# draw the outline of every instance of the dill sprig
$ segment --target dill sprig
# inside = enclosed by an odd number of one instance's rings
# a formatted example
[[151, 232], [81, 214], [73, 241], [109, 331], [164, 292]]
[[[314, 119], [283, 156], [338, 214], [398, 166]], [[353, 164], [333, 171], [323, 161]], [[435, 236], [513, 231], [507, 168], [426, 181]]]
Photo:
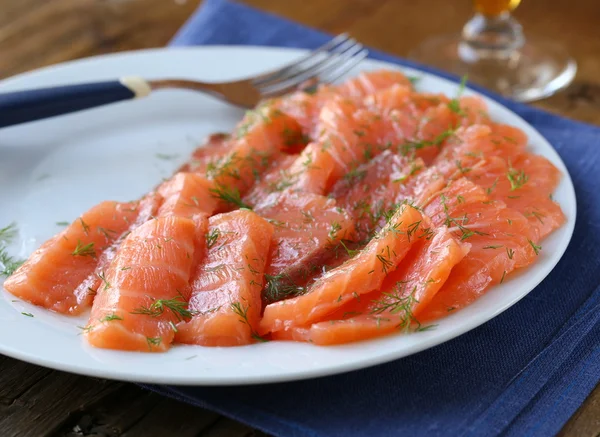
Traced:
[[455, 164], [457, 168], [460, 172], [461, 174], [465, 174], [471, 171], [472, 169], [469, 167], [464, 167], [463, 168], [462, 163], [460, 160], [456, 160], [455, 163]]
[[542, 250], [542, 246], [536, 245], [532, 240], [528, 239], [529, 244], [530, 244], [533, 249], [535, 253], [535, 255], [539, 255], [540, 251]]
[[462, 241], [474, 235], [485, 236], [489, 234], [482, 232], [476, 230], [470, 229], [465, 226], [469, 220], [466, 214], [462, 217], [459, 218], [451, 217], [449, 213], [449, 209], [447, 204], [445, 195], [442, 193], [440, 196], [441, 201], [446, 218], [444, 224], [449, 228], [453, 226], [457, 227], [461, 233], [460, 241]]
[[447, 107], [453, 112], [460, 116], [466, 115], [460, 105], [460, 99], [465, 89], [468, 78], [466, 75], [462, 77], [457, 93], [456, 97], [455, 97], [448, 103]]
[[2, 228], [0, 228], [0, 244], [10, 244], [14, 239], [17, 235], [17, 230], [16, 223], [10, 223], [10, 224]]
[[268, 302], [274, 302], [282, 300], [286, 298], [302, 295], [306, 292], [306, 287], [302, 287], [295, 284], [288, 274], [282, 273], [283, 274], [273, 275], [265, 274], [265, 279], [264, 296]]
[[268, 341], [260, 336], [253, 328], [250, 323], [248, 319], [248, 315], [249, 305], [243, 306], [240, 302], [236, 302], [231, 304], [231, 308], [234, 313], [240, 318], [239, 322], [246, 324], [250, 329], [251, 333], [251, 337], [258, 341], [264, 342]]
[[527, 213], [524, 215], [527, 217], [534, 217], [542, 224], [544, 224], [543, 218], [547, 217], [543, 214], [536, 211], [531, 211], [533, 212]]
[[506, 176], [509, 181], [511, 185], [511, 191], [517, 190], [523, 186], [527, 182], [529, 178], [527, 174], [522, 170], [518, 170], [511, 167], [507, 172]]
[[72, 253], [70, 254], [73, 256], [89, 256], [95, 259], [96, 255], [94, 247], [94, 242], [88, 243], [89, 244], [84, 244], [79, 240], [78, 239], [76, 247]]
[[[280, 192], [294, 185], [297, 181], [299, 173], [290, 173], [289, 170], [281, 170], [279, 173], [279, 177], [276, 181], [269, 183], [269, 188], [268, 188], [270, 192]], [[260, 174], [257, 178], [260, 179]]]
[[382, 271], [387, 275], [388, 273], [388, 269], [393, 268], [394, 264], [392, 260], [391, 261], [392, 255], [389, 246], [387, 246], [386, 249], [382, 249], [381, 253], [376, 255], [377, 260], [381, 263], [382, 267]]
[[10, 276], [23, 264], [24, 260], [16, 259], [7, 253], [6, 248], [0, 245], [0, 277], [2, 276], [6, 277]]
[[97, 229], [96, 229], [98, 233], [104, 235], [104, 237], [108, 240], [113, 240], [117, 238], [118, 236], [118, 232], [114, 230], [102, 227], [97, 227]]
[[245, 208], [250, 210], [253, 208], [244, 202], [241, 198], [240, 193], [238, 189], [234, 187], [226, 187], [219, 184], [213, 188], [209, 189], [213, 196], [225, 202], [235, 206], [239, 208]]
[[155, 155], [158, 159], [165, 160], [172, 160], [177, 158], [180, 156], [177, 154], [172, 154], [156, 153]]
[[209, 248], [213, 247], [216, 243], [220, 235], [220, 230], [217, 228], [215, 228], [211, 230], [206, 234], [206, 240], [207, 248]]
[[411, 292], [406, 295], [406, 282], [399, 281], [396, 285], [394, 291], [389, 293], [383, 293], [383, 298], [377, 301], [373, 301], [374, 305], [370, 314], [378, 315], [388, 313], [401, 316], [397, 328], [407, 330], [414, 322], [419, 329], [422, 325], [414, 315], [412, 310], [415, 304], [419, 302], [415, 296], [417, 286], [414, 286]]
[[355, 168], [354, 168], [345, 174], [343, 178], [351, 185], [356, 183], [360, 181], [366, 177], [367, 171], [363, 169], [359, 169], [359, 167]]
[[[339, 241], [339, 242], [346, 252], [349, 257], [351, 258], [357, 255], [361, 251], [358, 249], [352, 249], [348, 247], [343, 239]], [[351, 242], [349, 241], [348, 241], [349, 243]]]
[[402, 176], [393, 180], [392, 181], [392, 182], [397, 183], [403, 183], [411, 176], [412, 176], [423, 168], [423, 166], [417, 165], [414, 161], [411, 163], [411, 167], [408, 174]]
[[342, 228], [341, 224], [339, 222], [335, 221], [330, 224], [330, 229], [328, 233], [328, 237], [332, 240], [333, 240], [337, 239], [337, 235], [338, 233]]
[[124, 320], [122, 317], [114, 313], [112, 313], [100, 319], [100, 322], [108, 322], [116, 320]]
[[24, 260], [17, 259], [10, 255], [6, 246], [12, 243], [17, 235], [17, 228], [15, 223], [12, 223], [0, 229], [0, 277], [2, 276], [6, 277], [10, 276], [23, 264]]
[[151, 317], [157, 317], [162, 315], [167, 310], [173, 314], [178, 321], [191, 318], [195, 313], [187, 309], [187, 303], [181, 294], [171, 299], [155, 299], [153, 303], [147, 307], [139, 307], [130, 312], [132, 314], [147, 315]]
[[154, 346], [158, 346], [160, 345], [162, 341], [162, 337], [146, 337], [146, 339], [148, 346], [149, 350], [152, 351], [152, 347]]
[[408, 240], [410, 242], [412, 236], [418, 231], [419, 227], [421, 224], [421, 220], [418, 221], [413, 223], [408, 226], [406, 234], [407, 234]]
[[490, 187], [486, 188], [486, 194], [489, 196], [496, 188], [498, 180], [498, 178], [497, 176], [493, 183]]
[[91, 332], [94, 329], [94, 325], [88, 325], [84, 326], [76, 326], [82, 331], [78, 334], [83, 334]]
[[302, 210], [300, 211], [304, 218], [304, 222], [311, 223], [309, 222], [314, 222], [315, 218], [311, 211], [306, 211]]
[[425, 140], [417, 142], [408, 142], [404, 144], [399, 146], [398, 150], [403, 156], [407, 156], [410, 152], [414, 154], [417, 150], [424, 148], [434, 146], [439, 148], [445, 140], [456, 133], [454, 128], [449, 128], [449, 129], [441, 133], [432, 140]]
[[104, 290], [108, 290], [111, 286], [110, 282], [106, 279], [105, 272], [103, 271], [97, 274], [97, 275], [104, 285]]
[[89, 233], [90, 227], [83, 219], [84, 218], [79, 217], [78, 219], [80, 222], [84, 232], [87, 235]]

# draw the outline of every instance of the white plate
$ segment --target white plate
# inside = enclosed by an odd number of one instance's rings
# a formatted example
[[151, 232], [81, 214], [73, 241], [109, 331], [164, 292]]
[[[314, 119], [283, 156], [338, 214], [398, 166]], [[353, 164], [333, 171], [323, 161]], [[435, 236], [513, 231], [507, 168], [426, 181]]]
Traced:
[[[294, 380], [344, 372], [400, 358], [442, 343], [474, 328], [496, 316], [527, 294], [553, 269], [569, 243], [575, 223], [576, 203], [572, 182], [562, 161], [547, 141], [520, 117], [493, 101], [485, 99], [495, 120], [518, 126], [529, 135], [532, 151], [548, 158], [563, 172], [564, 177], [555, 194], [567, 217], [567, 224], [546, 240], [538, 262], [526, 271], [495, 287], [473, 305], [440, 321], [435, 330], [407, 335], [401, 335], [336, 347], [320, 347], [301, 343], [273, 342], [233, 348], [204, 348], [196, 346], [176, 346], [166, 354], [144, 354], [93, 349], [84, 344], [77, 328], [86, 324], [85, 318], [71, 318], [54, 314], [15, 299], [3, 290], [0, 299], [0, 353], [44, 366], [92, 376], [142, 382], [200, 385], [230, 385]], [[18, 223], [21, 240], [11, 250], [18, 255], [25, 256], [60, 229], [55, 222], [72, 220], [95, 203], [105, 199], [128, 200], [137, 198], [178, 167], [203, 137], [212, 132], [231, 129], [242, 116], [241, 111], [197, 93], [181, 91], [164, 91], [139, 101], [121, 103], [77, 114], [0, 130], [0, 227], [14, 221]], [[215, 47], [151, 50], [102, 56], [63, 64], [21, 75], [0, 83], [0, 91], [106, 79], [135, 74], [149, 78], [182, 77], [214, 81], [244, 76], [275, 67], [296, 57], [302, 51], [283, 48]], [[407, 74], [422, 76], [418, 89], [455, 95], [457, 84], [415, 70], [405, 69]], [[365, 61], [359, 69], [399, 68], [382, 62]], [[157, 153], [177, 155], [169, 160], [157, 158]], [[34, 318], [23, 316], [21, 312], [33, 313]]]

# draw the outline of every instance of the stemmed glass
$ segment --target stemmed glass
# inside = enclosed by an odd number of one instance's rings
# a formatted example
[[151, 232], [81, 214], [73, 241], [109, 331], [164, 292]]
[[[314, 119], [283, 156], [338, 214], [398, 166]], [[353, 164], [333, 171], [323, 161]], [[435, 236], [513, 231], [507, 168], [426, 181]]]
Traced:
[[428, 65], [434, 66], [461, 76], [468, 75], [469, 80], [495, 91], [505, 96], [521, 101], [531, 101], [546, 97], [569, 85], [574, 78], [577, 68], [576, 64], [563, 47], [555, 41], [525, 38], [520, 24], [511, 16], [511, 12], [519, 5], [520, 0], [474, 0], [475, 14], [464, 26], [460, 35], [437, 36], [427, 40], [410, 53], [411, 58]]

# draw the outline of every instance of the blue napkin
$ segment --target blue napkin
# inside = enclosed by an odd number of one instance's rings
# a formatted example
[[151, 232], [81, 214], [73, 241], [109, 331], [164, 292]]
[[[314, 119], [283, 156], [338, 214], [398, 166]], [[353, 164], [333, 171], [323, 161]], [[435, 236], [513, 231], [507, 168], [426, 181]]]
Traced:
[[[600, 380], [600, 206], [599, 202], [600, 128], [563, 118], [494, 96], [537, 128], [554, 146], [565, 162], [573, 178], [578, 198], [578, 219], [573, 239], [564, 257], [545, 281], [516, 305], [486, 324], [452, 341], [401, 360], [359, 371], [308, 381], [244, 387], [151, 387], [159, 392], [220, 413], [277, 436], [294, 437], [357, 436], [548, 436], [557, 433]], [[215, 44], [242, 44], [315, 48], [331, 36], [227, 0], [205, 0], [202, 6], [176, 36], [172, 45]], [[373, 51], [371, 57], [403, 65], [416, 66], [410, 62]]]

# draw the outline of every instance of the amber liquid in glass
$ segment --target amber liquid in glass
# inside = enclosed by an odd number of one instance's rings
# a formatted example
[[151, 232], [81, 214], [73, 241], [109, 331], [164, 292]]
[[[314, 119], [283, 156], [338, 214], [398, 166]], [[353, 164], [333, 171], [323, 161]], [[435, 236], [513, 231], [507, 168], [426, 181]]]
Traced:
[[474, 0], [474, 4], [476, 11], [486, 16], [492, 17], [497, 16], [504, 12], [509, 12], [516, 8], [520, 3], [521, 0]]

